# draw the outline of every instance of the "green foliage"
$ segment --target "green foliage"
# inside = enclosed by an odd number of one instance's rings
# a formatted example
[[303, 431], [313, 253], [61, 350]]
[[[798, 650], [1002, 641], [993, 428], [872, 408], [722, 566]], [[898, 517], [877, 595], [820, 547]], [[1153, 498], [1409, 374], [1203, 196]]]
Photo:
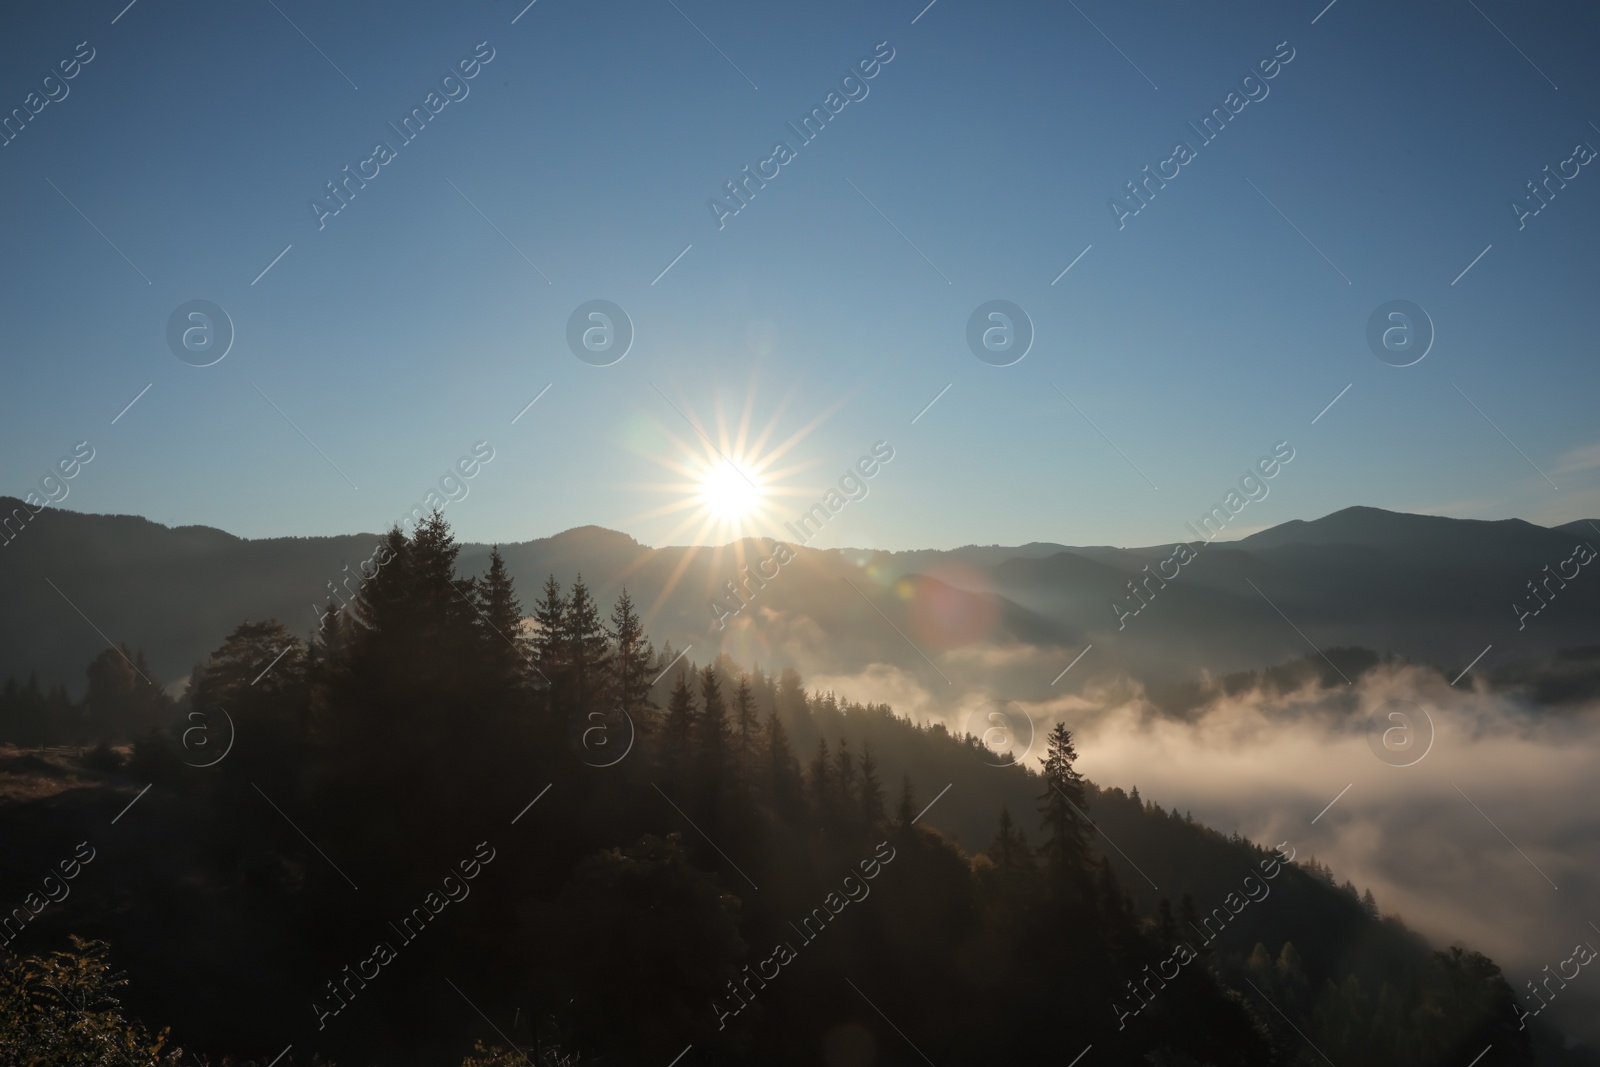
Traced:
[[166, 1049], [167, 1031], [153, 1035], [123, 1016], [117, 993], [128, 982], [111, 971], [106, 943], [73, 938], [71, 950], [51, 952], [43, 956], [11, 957], [0, 971], [0, 1063], [10, 1067], [39, 1065], [53, 1067], [157, 1067], [179, 1063], [182, 1049]]

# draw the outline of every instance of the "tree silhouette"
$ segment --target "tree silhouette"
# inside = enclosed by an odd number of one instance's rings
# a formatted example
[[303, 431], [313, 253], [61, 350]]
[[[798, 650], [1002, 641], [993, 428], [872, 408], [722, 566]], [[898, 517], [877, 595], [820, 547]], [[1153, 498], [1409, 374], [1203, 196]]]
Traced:
[[1070, 729], [1058, 722], [1048, 735], [1046, 756], [1042, 775], [1044, 790], [1040, 798], [1040, 812], [1047, 836], [1041, 849], [1047, 869], [1058, 892], [1076, 894], [1080, 900], [1090, 897], [1089, 825], [1085, 811], [1087, 805], [1082, 776], [1075, 768], [1077, 756]]

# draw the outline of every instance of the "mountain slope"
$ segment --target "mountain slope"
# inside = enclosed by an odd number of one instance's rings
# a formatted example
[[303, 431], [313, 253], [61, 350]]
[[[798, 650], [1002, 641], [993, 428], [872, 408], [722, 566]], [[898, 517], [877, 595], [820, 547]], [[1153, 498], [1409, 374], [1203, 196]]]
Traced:
[[[626, 535], [592, 526], [500, 548], [526, 602], [550, 573], [567, 583], [580, 574], [603, 601], [627, 586], [654, 633], [678, 647], [718, 648], [767, 663], [850, 673], [889, 663], [937, 693], [948, 678], [959, 691], [995, 683], [958, 650], [999, 650], [1020, 667], [1000, 680], [1017, 698], [1047, 696], [1050, 679], [1089, 643], [1096, 651], [1076, 672], [1079, 679], [1128, 672], [1153, 682], [1262, 666], [1320, 647], [1359, 645], [1458, 668], [1492, 641], [1495, 665], [1549, 656], [1564, 648], [1600, 643], [1600, 582], [1583, 573], [1531, 624], [1519, 630], [1513, 604], [1529, 596], [1529, 585], [1570, 555], [1583, 522], [1551, 530], [1518, 520], [1485, 522], [1350, 508], [1310, 522], [1296, 520], [1237, 541], [1197, 546], [1199, 556], [1172, 575], [1172, 547], [1066, 549], [1052, 544], [895, 553], [797, 548], [795, 560], [745, 584], [743, 605], [727, 594], [771, 549], [753, 540], [712, 548], [643, 546]], [[379, 535], [247, 540], [205, 527], [168, 528], [144, 519], [49, 510], [39, 515], [0, 552], [0, 598], [10, 609], [0, 620], [0, 677], [38, 671], [42, 682], [81, 686], [81, 667], [110, 640], [141, 648], [162, 680], [179, 679], [241, 619], [277, 617], [297, 633], [309, 633], [332, 590], [349, 599]], [[458, 561], [462, 572], [483, 570], [490, 546], [466, 544]]]

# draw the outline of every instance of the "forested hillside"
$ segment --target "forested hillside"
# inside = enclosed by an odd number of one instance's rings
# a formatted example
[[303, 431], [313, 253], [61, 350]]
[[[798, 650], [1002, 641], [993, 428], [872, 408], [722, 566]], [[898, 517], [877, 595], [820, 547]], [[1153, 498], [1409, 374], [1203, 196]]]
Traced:
[[[1081, 776], [1071, 731], [1060, 725], [1038, 740], [1043, 769], [998, 765], [981, 741], [805, 688], [802, 677], [654, 649], [625, 593], [607, 608], [582, 583], [547, 582], [526, 612], [497, 552], [482, 575], [460, 578], [450, 529], [437, 516], [409, 538], [390, 532], [383, 562], [350, 603], [331, 602], [311, 645], [275, 622], [245, 622], [196, 670], [176, 707], [134, 651], [109, 650], [93, 662], [84, 701], [9, 688], [7, 732], [32, 742], [134, 740], [126, 763], [108, 746], [90, 751], [78, 786], [1, 807], [10, 961], [0, 987], [0, 1063], [234, 1062], [458, 1063], [479, 1040], [496, 1062], [705, 1063], [1074, 1063], [1210, 1064], [1465, 1064], [1492, 1043], [1499, 1063], [1534, 1062], [1531, 1032], [1518, 1030], [1512, 992], [1491, 960], [1459, 947], [1438, 953], [1287, 842], [1263, 848]], [[6, 774], [57, 766], [35, 756], [15, 756]], [[119, 995], [109, 967], [131, 980]]]
[[[1305, 644], [1261, 596], [1263, 592], [1323, 648], [1357, 645], [1439, 666], [1453, 678], [1487, 642], [1496, 646], [1481, 668], [1499, 670], [1600, 643], [1600, 620], [1578, 592], [1555, 599], [1525, 628], [1508, 606], [1527, 597], [1527, 579], [1572, 553], [1587, 524], [1548, 529], [1518, 520], [1487, 522], [1351, 508], [1308, 522], [1294, 521], [1236, 541], [1211, 543], [1165, 587], [1150, 579], [1174, 546], [1115, 548], [1036, 544], [895, 552], [789, 545], [795, 556], [777, 580], [747, 582], [741, 569], [773, 554], [774, 542], [750, 537], [718, 546], [647, 546], [622, 533], [590, 525], [500, 548], [506, 570], [529, 593], [552, 572], [566, 585], [581, 573], [596, 597], [611, 602], [625, 585], [648, 610], [652, 634], [709, 660], [726, 651], [746, 662], [778, 659], [839, 677], [888, 664], [924, 681], [935, 701], [990, 687], [998, 679], [1015, 699], [1048, 699], [1051, 679], [1088, 644], [1096, 646], [1074, 675], [1107, 683], [1129, 675], [1152, 687], [1185, 683], [1202, 673], [1260, 669], [1306, 653]], [[0, 618], [0, 675], [36, 672], [46, 693], [59, 682], [79, 697], [82, 664], [112, 641], [134, 643], [166, 678], [180, 677], [244, 618], [278, 618], [294, 634], [307, 634], [325, 597], [349, 598], [361, 586], [382, 535], [245, 539], [207, 526], [168, 527], [145, 519], [48, 508], [31, 520], [28, 536], [0, 543], [0, 597], [14, 609]], [[956, 654], [975, 648], [1005, 649], [1013, 658], [996, 672]], [[491, 545], [466, 543], [459, 548], [462, 566], [473, 573], [488, 567]], [[927, 650], [954, 686], [946, 686], [884, 618]], [[1129, 582], [1160, 598], [1130, 618]], [[746, 582], [744, 599], [730, 598], [729, 582]], [[21, 503], [0, 497], [0, 515]]]

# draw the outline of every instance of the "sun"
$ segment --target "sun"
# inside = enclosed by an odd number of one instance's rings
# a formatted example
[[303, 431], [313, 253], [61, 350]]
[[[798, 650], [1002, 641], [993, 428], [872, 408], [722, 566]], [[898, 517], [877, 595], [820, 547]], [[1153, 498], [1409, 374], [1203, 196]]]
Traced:
[[710, 547], [735, 544], [747, 538], [782, 537], [782, 512], [789, 499], [808, 495], [790, 482], [815, 461], [797, 462], [792, 452], [844, 401], [840, 400], [791, 431], [785, 439], [774, 440], [790, 398], [781, 399], [760, 428], [756, 424], [756, 389], [752, 381], [748, 395], [729, 412], [721, 395], [715, 395], [709, 418], [702, 417], [693, 403], [658, 390], [664, 405], [663, 418], [642, 425], [634, 446], [642, 457], [660, 468], [665, 477], [635, 486], [652, 496], [666, 496], [664, 501], [637, 514], [640, 520], [675, 519], [666, 535], [672, 544], [686, 537], [691, 545]]
[[[785, 513], [803, 499], [814, 499], [817, 493], [795, 482], [818, 461], [795, 459], [796, 449], [849, 398], [843, 395], [777, 440], [782, 417], [795, 393], [780, 399], [758, 428], [756, 421], [756, 384], [753, 379], [742, 403], [725, 404], [725, 393], [713, 394], [710, 417], [703, 419], [692, 401], [657, 389], [663, 411], [632, 424], [630, 445], [642, 459], [659, 468], [660, 476], [631, 486], [645, 499], [656, 498], [660, 504], [648, 504], [632, 518], [643, 523], [667, 519], [664, 542], [688, 547], [665, 580], [654, 603], [645, 606], [643, 617], [648, 621], [689, 573], [699, 552], [710, 551], [709, 569], [718, 575], [733, 575], [769, 542], [785, 538]], [[621, 584], [654, 556], [643, 555], [611, 579]]]
[[759, 511], [765, 494], [759, 477], [752, 471], [730, 460], [720, 458], [708, 465], [700, 475], [698, 489], [700, 505], [708, 515], [724, 522], [736, 522], [753, 516]]

